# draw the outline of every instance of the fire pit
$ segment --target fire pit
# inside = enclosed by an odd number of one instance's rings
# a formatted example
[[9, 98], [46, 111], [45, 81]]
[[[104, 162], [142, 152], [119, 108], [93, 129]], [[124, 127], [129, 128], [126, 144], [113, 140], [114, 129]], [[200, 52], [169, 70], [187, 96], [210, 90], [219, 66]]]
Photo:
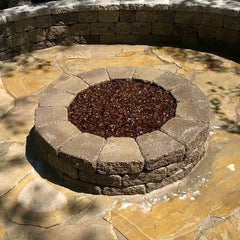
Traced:
[[192, 84], [189, 80], [169, 72], [164, 73], [156, 68], [146, 67], [112, 67], [105, 69], [100, 69], [81, 74], [77, 77], [71, 77], [55, 84], [49, 88], [36, 110], [35, 123], [35, 129], [43, 159], [52, 166], [63, 180], [80, 191], [97, 194], [113, 195], [126, 194], [142, 194], [162, 187], [181, 179], [189, 173], [204, 155], [209, 128], [209, 110], [208, 101], [205, 96], [196, 85]]

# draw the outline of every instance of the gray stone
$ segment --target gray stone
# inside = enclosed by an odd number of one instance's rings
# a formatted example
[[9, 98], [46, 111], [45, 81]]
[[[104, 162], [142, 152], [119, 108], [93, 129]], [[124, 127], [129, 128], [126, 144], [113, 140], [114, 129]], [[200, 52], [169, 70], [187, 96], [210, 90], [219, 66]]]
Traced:
[[215, 27], [222, 27], [223, 25], [223, 21], [224, 15], [218, 14], [205, 14], [205, 12], [202, 16], [202, 19], [201, 24], [207, 25]]
[[114, 32], [114, 23], [92, 23], [90, 24], [91, 30], [91, 32], [94, 34], [101, 34]]
[[192, 84], [184, 84], [186, 85], [181, 85], [173, 90], [171, 92], [174, 98], [179, 102], [189, 102], [204, 101], [208, 101], [205, 95], [204, 94], [196, 85]]
[[50, 106], [54, 107], [54, 106], [58, 107], [57, 106], [61, 107], [59, 106], [69, 106], [73, 99], [74, 99], [74, 95], [64, 92], [56, 90], [57, 89], [50, 89], [47, 94], [42, 98], [40, 102], [40, 106], [45, 107]]
[[235, 31], [223, 28], [218, 28], [216, 34], [216, 36], [217, 40], [218, 40], [230, 43], [239, 43], [240, 41], [240, 35], [239, 31]]
[[120, 79], [132, 79], [132, 77], [135, 71], [135, 67], [127, 66], [124, 67], [120, 66], [113, 66], [115, 67], [111, 67], [107, 68], [107, 71], [111, 80]]
[[144, 160], [142, 156], [138, 146], [134, 139], [130, 138], [108, 138], [105, 145], [104, 145], [99, 157], [98, 162], [98, 170], [103, 173], [110, 174], [115, 174], [138, 173], [142, 171], [144, 163]]
[[159, 77], [155, 78], [154, 83], [162, 87], [166, 90], [172, 90], [178, 87], [183, 85], [191, 83], [190, 82], [190, 81], [186, 79], [181, 76], [175, 74], [171, 72], [166, 72], [162, 74]]
[[94, 85], [105, 81], [109, 81], [109, 77], [106, 71], [106, 69], [102, 68], [100, 69], [99, 69], [84, 73], [78, 75], [78, 77], [79, 77], [85, 82], [90, 85]]
[[90, 33], [90, 25], [87, 23], [79, 23], [77, 24], [71, 25], [70, 27], [70, 31], [71, 35], [77, 36], [82, 35], [89, 35]]
[[196, 163], [201, 160], [201, 159], [203, 156], [205, 152], [205, 144], [202, 144], [198, 146], [190, 152], [186, 154], [186, 157], [185, 162], [188, 164], [192, 163]]
[[146, 193], [146, 190], [145, 185], [136, 185], [138, 186], [133, 186], [122, 188], [116, 188], [104, 187], [102, 193], [102, 194], [107, 195], [122, 195], [126, 194], [127, 195], [142, 194]]
[[124, 34], [118, 33], [120, 34], [116, 34], [116, 42], [120, 44], [134, 44], [136, 42], [136, 38], [134, 34]]
[[80, 78], [76, 77], [70, 77], [64, 81], [58, 82], [54, 85], [53, 84], [53, 88], [58, 90], [67, 92], [71, 94], [76, 95], [81, 91], [89, 87], [89, 85], [82, 81]]
[[167, 173], [167, 169], [164, 167], [157, 169], [150, 172], [143, 172], [139, 174], [133, 175], [124, 175], [122, 180], [123, 182], [123, 186], [125, 187], [134, 185], [138, 185], [147, 183], [152, 182], [159, 182], [164, 178], [166, 177]]
[[164, 125], [162, 128], [163, 131], [174, 138], [186, 145], [187, 150], [187, 154], [193, 151], [197, 146], [201, 146], [204, 145], [207, 139], [208, 135], [209, 128], [209, 124], [195, 121], [191, 120], [182, 119], [182, 118], [175, 117], [170, 120], [166, 123]]
[[209, 102], [202, 102], [198, 101], [200, 102], [180, 102], [177, 104], [176, 115], [183, 118], [191, 120], [201, 121], [204, 122], [209, 122], [210, 120]]
[[59, 39], [63, 39], [67, 37], [68, 35], [69, 37], [69, 28], [66, 26], [54, 26], [50, 27], [47, 31], [47, 38], [48, 40]]
[[100, 43], [105, 44], [111, 44], [115, 43], [116, 39], [116, 37], [114, 33], [105, 33], [107, 34], [102, 34], [100, 37]]
[[174, 23], [173, 31], [173, 35], [176, 36], [181, 37], [185, 36], [190, 37], [197, 37], [198, 31], [198, 25], [194, 24], [182, 24], [176, 23], [175, 25]]
[[54, 25], [67, 25], [74, 24], [78, 22], [78, 13], [71, 12], [71, 13], [58, 14], [54, 15], [53, 14], [54, 21]]
[[152, 82], [162, 74], [162, 71], [155, 67], [148, 67], [142, 66], [144, 67], [137, 67], [135, 72], [133, 76], [133, 79], [140, 80], [148, 81]]
[[38, 127], [51, 123], [59, 121], [67, 121], [68, 117], [67, 108], [65, 107], [38, 107], [35, 111], [35, 126]]
[[34, 42], [40, 42], [46, 40], [46, 33], [45, 29], [37, 29], [29, 31], [29, 34], [30, 42], [36, 43]]
[[9, 42], [7, 38], [0, 38], [0, 51], [3, 51], [8, 49], [9, 47]]
[[158, 23], [153, 23], [152, 26], [152, 33], [155, 34], [159, 34], [165, 36], [170, 36], [172, 32], [173, 26], [174, 25], [170, 23], [166, 23], [156, 22]]
[[99, 14], [99, 21], [102, 22], [118, 22], [119, 18], [119, 11], [100, 11]]
[[200, 25], [199, 27], [199, 31], [198, 33], [200, 38], [207, 39], [215, 39], [216, 37], [216, 29], [218, 28], [210, 26]]
[[175, 15], [175, 22], [180, 23], [198, 24], [202, 23], [201, 22], [201, 13], [195, 12], [187, 12], [177, 11]]
[[130, 33], [130, 30], [131, 26], [129, 22], [117, 22], [116, 25], [115, 32], [118, 33]]
[[131, 32], [135, 34], [147, 34], [151, 33], [151, 23], [145, 23], [137, 22], [133, 22], [131, 26]]
[[175, 12], [173, 11], [160, 10], [162, 11], [158, 11], [158, 22], [173, 23], [173, 22], [175, 18]]
[[14, 23], [15, 27], [15, 31], [18, 33], [19, 32], [26, 32], [24, 31], [35, 29], [36, 27], [35, 23], [34, 18], [29, 18], [27, 19], [21, 20]]
[[184, 145], [176, 141], [174, 138], [167, 135], [166, 134], [159, 131], [153, 131], [155, 132], [148, 133], [138, 137], [137, 138], [136, 140], [138, 144], [145, 159], [145, 165], [144, 167], [148, 170], [153, 170], [172, 163], [182, 161], [185, 151]]
[[86, 11], [82, 11], [78, 13], [78, 19], [80, 23], [83, 22], [89, 23], [90, 22], [97, 22], [99, 19], [99, 12], [97, 11], [92, 11], [90, 12]]
[[18, 33], [9, 37], [10, 46], [13, 47], [15, 47], [23, 45], [29, 42], [29, 36], [27, 32], [22, 32], [24, 33]]
[[168, 176], [172, 175], [176, 172], [177, 172], [181, 169], [185, 167], [187, 164], [184, 160], [180, 162], [176, 162], [167, 166], [166, 169], [167, 167], [167, 174]]
[[240, 17], [238, 16], [239, 17], [228, 16], [224, 16], [224, 27], [228, 29], [235, 30], [239, 31], [240, 29]]
[[91, 171], [89, 170], [95, 171], [97, 166], [97, 160], [100, 152], [105, 141], [104, 139], [98, 136], [92, 134], [86, 133], [82, 133], [78, 132], [78, 134], [62, 146], [59, 153], [59, 159], [69, 159], [72, 163], [74, 167], [80, 169], [80, 170]]
[[139, 10], [141, 11], [137, 11], [136, 14], [136, 20], [139, 22], [156, 22], [157, 20], [157, 11], [145, 11]]
[[47, 15], [45, 16], [37, 16], [35, 19], [36, 26], [39, 28], [47, 28], [53, 25], [53, 19], [52, 15]]
[[125, 11], [126, 10], [121, 10], [120, 13], [120, 21], [123, 22], [132, 22], [136, 21], [136, 11], [131, 10]]

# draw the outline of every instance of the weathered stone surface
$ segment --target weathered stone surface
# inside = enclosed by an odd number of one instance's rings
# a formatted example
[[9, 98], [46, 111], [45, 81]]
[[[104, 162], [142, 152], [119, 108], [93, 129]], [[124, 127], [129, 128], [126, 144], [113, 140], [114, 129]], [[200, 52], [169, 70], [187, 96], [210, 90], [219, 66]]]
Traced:
[[73, 99], [74, 99], [74, 95], [61, 91], [54, 89], [49, 89], [46, 95], [43, 97], [42, 98], [39, 105], [43, 107], [51, 106], [54, 107], [65, 107], [69, 106]]
[[216, 33], [216, 37], [218, 41], [219, 40], [230, 43], [238, 43], [240, 40], [240, 35], [238, 31], [231, 30], [224, 28], [218, 28]]
[[69, 28], [66, 26], [54, 26], [50, 27], [47, 31], [47, 39], [50, 40], [59, 39], [63, 39], [67, 37], [68, 35], [69, 37]]
[[126, 67], [117, 66], [115, 67], [111, 67], [107, 68], [107, 71], [111, 80], [118, 79], [132, 79], [132, 77], [134, 73], [136, 68], [134, 67], [128, 67], [130, 66]]
[[145, 11], [139, 10], [141, 11], [137, 11], [136, 14], [136, 20], [139, 22], [153, 22], [157, 21], [157, 11]]
[[64, 81], [58, 82], [52, 86], [54, 87], [52, 88], [59, 90], [67, 92], [71, 94], [75, 95], [81, 91], [89, 87], [89, 85], [88, 85], [79, 78], [77, 77], [70, 77]]
[[23, 33], [18, 33], [14, 35], [11, 35], [9, 38], [9, 42], [11, 47], [15, 47], [23, 45], [29, 42], [29, 36], [27, 32], [21, 32]]
[[224, 27], [228, 29], [234, 30], [238, 30], [236, 31], [240, 30], [240, 17], [224, 16]]
[[156, 67], [146, 67], [142, 66], [144, 67], [137, 67], [135, 72], [133, 76], [133, 79], [149, 81], [152, 82], [162, 74], [163, 72]]
[[177, 104], [176, 115], [178, 116], [187, 119], [199, 121], [208, 122], [210, 121], [210, 117], [209, 104], [208, 102], [180, 102]]
[[188, 102], [203, 101], [207, 101], [207, 99], [203, 92], [195, 85], [193, 84], [188, 84], [184, 85], [181, 85], [177, 88], [176, 88], [171, 92], [174, 98], [179, 102]]
[[172, 137], [185, 144], [187, 148], [187, 152], [189, 153], [190, 152], [197, 147], [200, 146], [204, 145], [206, 141], [208, 136], [209, 124], [190, 120], [183, 119], [181, 118], [175, 117], [170, 120], [166, 123], [163, 125], [162, 130]]
[[116, 188], [104, 187], [102, 193], [102, 194], [107, 195], [125, 195], [123, 194], [129, 195], [142, 194], [146, 193], [146, 190], [145, 185], [136, 185], [138, 186], [133, 186], [122, 188]]
[[101, 82], [108, 81], [109, 79], [109, 77], [107, 73], [106, 69], [101, 68], [101, 69], [94, 70], [86, 73], [79, 74], [78, 77], [79, 77], [85, 82], [90, 85], [94, 85], [99, 83]]
[[8, 110], [14, 106], [14, 98], [9, 94], [7, 92], [4, 88], [2, 84], [1, 78], [0, 80], [0, 94], [1, 98], [0, 105], [0, 118], [5, 114], [9, 111]]
[[209, 14], [206, 13], [202, 14], [202, 20], [201, 22], [202, 24], [216, 27], [222, 27], [223, 25], [223, 20], [224, 16], [220, 14]]
[[153, 23], [152, 26], [152, 33], [155, 34], [159, 34], [165, 36], [170, 36], [172, 32], [173, 24], [169, 23], [165, 23], [157, 22], [158, 23]]
[[180, 162], [176, 162], [171, 164], [166, 167], [167, 171], [167, 174], [168, 176], [173, 175], [173, 174], [186, 166], [189, 166], [185, 164], [187, 163], [183, 160], [183, 161]]
[[90, 24], [91, 30], [91, 32], [94, 34], [101, 34], [114, 32], [114, 23], [92, 23]]
[[79, 23], [77, 24], [71, 25], [70, 27], [70, 31], [71, 35], [77, 36], [82, 35], [89, 35], [90, 33], [90, 24], [86, 23]]
[[46, 40], [46, 33], [45, 29], [37, 29], [29, 31], [29, 36], [30, 42], [40, 42]]
[[138, 185], [147, 183], [152, 182], [159, 182], [166, 177], [167, 173], [167, 168], [163, 167], [158, 169], [157, 169], [150, 172], [143, 172], [139, 174], [133, 175], [124, 175], [122, 180], [123, 182], [123, 186], [126, 187], [134, 185]]
[[102, 22], [117, 22], [119, 18], [119, 11], [100, 11], [99, 14], [99, 21]]
[[90, 12], [86, 11], [82, 11], [78, 13], [78, 19], [80, 23], [83, 22], [97, 22], [99, 19], [99, 12], [97, 11], [92, 11]]
[[174, 23], [173, 30], [173, 34], [174, 36], [183, 37], [197, 37], [198, 30], [198, 26], [199, 25], [195, 24], [176, 23], [175, 25]]
[[23, 32], [29, 30], [35, 29], [36, 25], [35, 24], [34, 18], [30, 18], [22, 20], [21, 20], [14, 23], [15, 27], [15, 31], [18, 32]]
[[133, 22], [131, 25], [131, 32], [135, 34], [147, 34], [151, 33], [151, 24], [149, 23]]
[[158, 22], [163, 22], [172, 23], [174, 20], [175, 16], [175, 12], [173, 11], [160, 10], [159, 12], [158, 10], [158, 19], [157, 17]]
[[8, 49], [9, 47], [9, 42], [7, 38], [0, 38], [0, 51], [3, 51]]
[[136, 139], [138, 143], [142, 153], [145, 159], [145, 166], [144, 166], [147, 170], [151, 170], [156, 169], [174, 162], [177, 162], [182, 161], [185, 151], [184, 146], [175, 140], [171, 137], [159, 131], [153, 131], [155, 132], [145, 134], [141, 136], [137, 137], [137, 139]]
[[70, 139], [75, 135], [79, 133], [79, 130], [73, 125], [69, 122], [68, 121], [64, 121], [62, 122], [58, 122], [41, 127], [37, 128], [37, 132], [40, 142], [46, 147], [48, 151], [54, 153], [52, 154], [56, 154], [56, 152], [66, 141]]
[[118, 33], [125, 33], [123, 34], [127, 33], [130, 33], [130, 30], [131, 26], [129, 22], [117, 22], [116, 25], [115, 32]]
[[78, 13], [75, 13], [74, 12], [70, 13], [58, 14], [53, 15], [54, 21], [54, 25], [67, 25], [74, 24], [78, 22]]
[[104, 139], [98, 136], [92, 134], [86, 133], [78, 133], [78, 134], [69, 141], [68, 141], [61, 147], [59, 155], [59, 159], [67, 159], [72, 162], [73, 166], [81, 170], [85, 170], [88, 171], [92, 170], [96, 170], [97, 164], [97, 160], [100, 152], [105, 141]]
[[200, 25], [199, 27], [199, 31], [198, 33], [200, 38], [207, 39], [215, 39], [216, 37], [216, 32], [217, 28], [212, 26], [210, 26]]
[[58, 121], [67, 121], [68, 119], [67, 107], [38, 107], [35, 112], [35, 126], [38, 127], [52, 123]]
[[141, 172], [144, 164], [144, 160], [137, 144], [132, 138], [108, 138], [105, 145], [104, 145], [99, 157], [98, 162], [98, 170], [104, 173], [111, 174], [137, 173]]
[[187, 12], [177, 11], [175, 15], [175, 21], [178, 23], [185, 23], [196, 24], [200, 24], [201, 20], [201, 13], [191, 12]]
[[51, 15], [48, 15], [44, 16], [40, 16], [36, 17], [35, 22], [37, 27], [40, 28], [47, 28], [53, 25], [53, 17]]
[[183, 85], [191, 83], [190, 82], [190, 81], [183, 77], [175, 74], [171, 72], [166, 72], [155, 78], [154, 83], [155, 83], [162, 87], [166, 90], [172, 90], [178, 87]]
[[132, 22], [136, 21], [136, 12], [132, 10], [124, 11], [125, 10], [120, 10], [120, 21], [123, 22]]

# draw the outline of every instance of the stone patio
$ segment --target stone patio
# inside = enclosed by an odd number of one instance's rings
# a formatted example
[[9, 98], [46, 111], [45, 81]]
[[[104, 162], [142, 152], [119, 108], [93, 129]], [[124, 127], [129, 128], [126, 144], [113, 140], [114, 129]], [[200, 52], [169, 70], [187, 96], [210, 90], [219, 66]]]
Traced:
[[[76, 45], [69, 47], [58, 47], [37, 51], [17, 57], [10, 61], [0, 63], [0, 74], [1, 78], [0, 87], [0, 112], [1, 116], [0, 127], [0, 164], [1, 168], [0, 177], [0, 239], [27, 239], [31, 240], [64, 239], [112, 239], [116, 240], [149, 239], [190, 239], [198, 240], [227, 239], [232, 240], [239, 239], [240, 204], [239, 163], [240, 149], [239, 127], [236, 123], [240, 91], [240, 65], [235, 62], [213, 54], [178, 48], [122, 45]], [[56, 177], [46, 165], [42, 164], [32, 129], [34, 124], [34, 113], [40, 101], [45, 95], [47, 86], [62, 81], [64, 77], [74, 79], [79, 74], [104, 67], [129, 66], [151, 66], [162, 72], [168, 71], [184, 77], [196, 84], [206, 94], [211, 106], [211, 125], [207, 151], [203, 159], [193, 172], [182, 180], [162, 189], [144, 195], [124, 196], [98, 196], [89, 194], [79, 193], [63, 186], [64, 183], [56, 181]], [[39, 124], [45, 124], [43, 119]], [[182, 104], [182, 109], [187, 108]]]

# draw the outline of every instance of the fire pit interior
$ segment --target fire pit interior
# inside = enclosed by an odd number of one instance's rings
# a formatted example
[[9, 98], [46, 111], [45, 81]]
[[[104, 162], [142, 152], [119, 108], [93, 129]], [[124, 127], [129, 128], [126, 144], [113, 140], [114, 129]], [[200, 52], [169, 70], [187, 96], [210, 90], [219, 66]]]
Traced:
[[80, 74], [76, 77], [64, 78], [49, 88], [36, 110], [35, 121], [35, 130], [43, 159], [50, 165], [67, 184], [73, 186], [79, 191], [96, 194], [114, 195], [125, 194], [143, 194], [165, 186], [181, 179], [189, 173], [204, 155], [209, 129], [209, 109], [208, 100], [198, 87], [185, 78], [169, 72], [164, 73], [156, 68], [146, 67], [111, 67], [106, 69], [100, 69]]

